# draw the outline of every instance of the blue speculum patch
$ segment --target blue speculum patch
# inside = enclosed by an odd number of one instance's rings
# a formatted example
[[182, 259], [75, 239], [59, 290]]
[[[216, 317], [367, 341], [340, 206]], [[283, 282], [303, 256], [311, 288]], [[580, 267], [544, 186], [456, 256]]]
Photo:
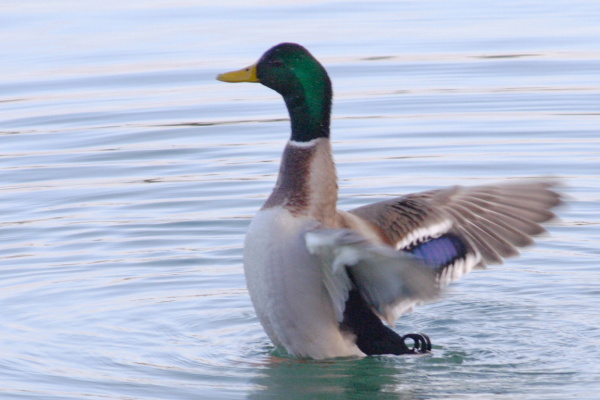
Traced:
[[432, 267], [437, 268], [446, 266], [451, 264], [458, 259], [466, 257], [467, 249], [465, 245], [458, 236], [451, 233], [447, 233], [437, 238], [433, 238], [417, 245], [407, 250], [406, 251], [412, 254]]

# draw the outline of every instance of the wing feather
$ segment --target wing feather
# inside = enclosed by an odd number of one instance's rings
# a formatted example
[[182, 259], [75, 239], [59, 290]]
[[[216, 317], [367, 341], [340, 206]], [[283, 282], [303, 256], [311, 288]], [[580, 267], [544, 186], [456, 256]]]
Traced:
[[426, 264], [409, 254], [396, 251], [391, 246], [371, 242], [355, 231], [348, 229], [317, 229], [304, 234], [308, 251], [319, 258], [323, 266], [325, 285], [335, 306], [339, 322], [342, 322], [343, 306], [348, 296], [348, 292], [353, 285], [357, 288], [370, 307], [391, 324], [395, 321], [400, 314], [416, 303], [432, 300], [439, 294], [439, 286], [434, 272]]
[[[390, 243], [400, 250], [415, 252], [415, 247], [449, 233], [457, 235], [464, 243], [467, 250], [452, 263], [436, 265], [438, 276], [441, 282], [449, 282], [476, 266], [483, 267], [487, 264], [501, 264], [504, 258], [518, 255], [518, 248], [533, 244], [532, 236], [538, 235], [546, 231], [540, 224], [556, 217], [550, 209], [561, 202], [560, 195], [553, 189], [557, 181], [523, 181], [519, 182], [470, 187], [456, 186], [449, 188], [418, 193], [383, 201], [352, 210], [349, 212], [378, 227]], [[462, 267], [456, 268], [459, 263]]]

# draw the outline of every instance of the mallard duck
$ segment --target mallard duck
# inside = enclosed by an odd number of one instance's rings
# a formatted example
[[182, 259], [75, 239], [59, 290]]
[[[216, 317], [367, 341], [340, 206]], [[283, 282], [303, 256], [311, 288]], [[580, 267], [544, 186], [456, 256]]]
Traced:
[[419, 333], [400, 336], [391, 328], [398, 317], [418, 304], [436, 299], [441, 289], [476, 267], [502, 263], [503, 258], [518, 255], [517, 247], [532, 245], [532, 237], [545, 231], [540, 224], [555, 217], [549, 209], [560, 203], [560, 197], [552, 188], [554, 182], [544, 180], [471, 187], [457, 186], [394, 198], [347, 211], [337, 210], [338, 187], [330, 140], [330, 119], [333, 89], [327, 71], [303, 46], [291, 43], [282, 43], [270, 49], [254, 64], [244, 69], [219, 75], [216, 79], [227, 82], [258, 82], [278, 92], [284, 99], [291, 121], [291, 137], [284, 149], [277, 181], [271, 194], [251, 222], [244, 244], [244, 267], [248, 290], [258, 318], [274, 345], [283, 347], [293, 356], [317, 359], [385, 354], [422, 354], [432, 351], [429, 336]]

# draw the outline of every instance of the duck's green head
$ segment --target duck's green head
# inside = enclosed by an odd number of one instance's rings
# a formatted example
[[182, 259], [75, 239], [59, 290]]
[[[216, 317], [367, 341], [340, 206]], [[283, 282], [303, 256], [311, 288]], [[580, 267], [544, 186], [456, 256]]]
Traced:
[[318, 137], [329, 137], [329, 130], [332, 92], [330, 79], [322, 65], [303, 47], [297, 44], [289, 43], [282, 43], [270, 49], [260, 58], [258, 62], [244, 69], [219, 75], [216, 79], [227, 82], [259, 82], [281, 94], [285, 101], [290, 115], [292, 127], [292, 141], [307, 142]]

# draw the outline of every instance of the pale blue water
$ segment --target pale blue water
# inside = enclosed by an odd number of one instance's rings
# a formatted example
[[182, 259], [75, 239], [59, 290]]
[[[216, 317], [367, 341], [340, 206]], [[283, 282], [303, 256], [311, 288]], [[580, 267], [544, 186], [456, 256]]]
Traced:
[[[593, 1], [472, 2], [468, 1], [273, 1], [257, 2], [159, 1], [3, 0], [0, 7], [0, 398], [18, 399], [600, 399], [600, 19], [600, 3]], [[272, 187], [289, 127], [280, 97], [259, 84], [228, 85], [214, 80], [215, 74], [251, 64], [272, 44], [292, 40], [307, 46], [329, 69], [335, 92], [333, 138], [341, 185], [341, 207], [346, 209], [391, 196], [455, 184], [476, 184], [542, 175], [562, 176], [567, 201], [547, 234], [519, 258], [467, 276], [454, 285], [441, 302], [422, 307], [397, 321], [398, 332], [428, 332], [435, 345], [431, 357], [390, 357], [312, 362], [278, 357], [256, 319], [246, 291], [242, 269], [242, 244], [246, 227]]]

